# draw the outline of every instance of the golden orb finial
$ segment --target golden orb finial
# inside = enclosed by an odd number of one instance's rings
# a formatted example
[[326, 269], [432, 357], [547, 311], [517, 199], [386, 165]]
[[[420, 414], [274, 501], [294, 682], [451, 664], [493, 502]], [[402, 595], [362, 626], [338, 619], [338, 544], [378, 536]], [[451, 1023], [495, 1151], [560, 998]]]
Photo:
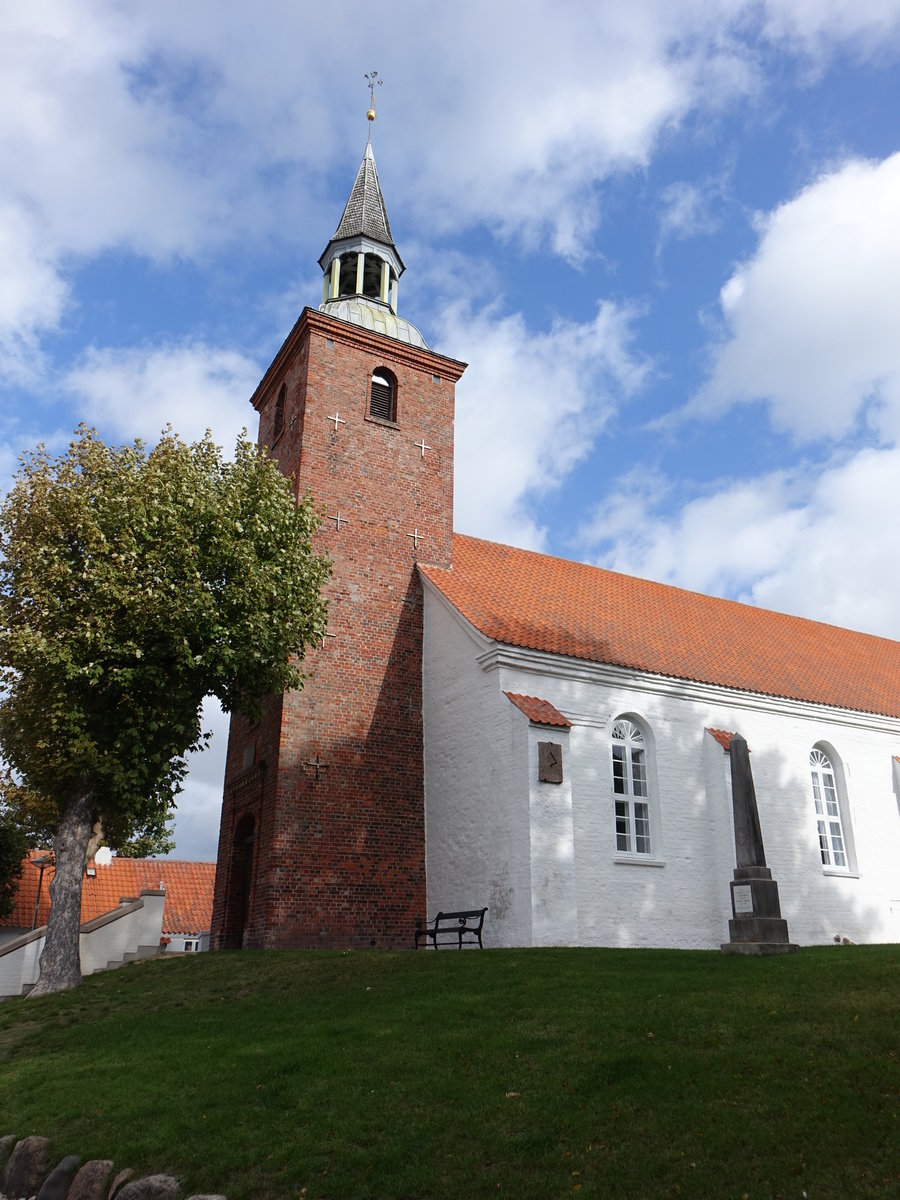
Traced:
[[371, 124], [376, 119], [375, 86], [382, 86], [382, 81], [378, 76], [378, 72], [374, 70], [365, 74], [365, 78], [370, 89], [370, 106], [366, 114], [368, 120], [370, 124], [370, 135], [371, 133]]

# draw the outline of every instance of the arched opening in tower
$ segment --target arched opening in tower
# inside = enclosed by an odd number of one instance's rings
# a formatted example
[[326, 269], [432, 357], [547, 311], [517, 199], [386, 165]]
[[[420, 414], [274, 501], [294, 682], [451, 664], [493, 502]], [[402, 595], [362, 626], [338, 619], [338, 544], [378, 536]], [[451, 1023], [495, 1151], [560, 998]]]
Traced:
[[256, 820], [252, 814], [246, 813], [238, 820], [233, 837], [226, 910], [226, 929], [224, 949], [239, 949], [243, 947], [244, 937], [249, 915], [253, 878], [253, 859], [256, 834]]

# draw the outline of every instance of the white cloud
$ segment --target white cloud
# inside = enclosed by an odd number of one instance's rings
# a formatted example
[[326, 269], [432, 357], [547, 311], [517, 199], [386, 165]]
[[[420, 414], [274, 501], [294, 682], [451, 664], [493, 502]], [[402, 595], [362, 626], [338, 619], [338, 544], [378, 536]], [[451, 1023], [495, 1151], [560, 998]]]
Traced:
[[723, 287], [720, 300], [728, 337], [716, 351], [712, 375], [694, 407], [722, 409], [733, 403], [761, 399], [770, 403], [773, 423], [800, 438], [838, 437], [849, 432], [865, 406], [875, 404], [871, 417], [882, 436], [896, 437], [900, 429], [900, 339], [897, 335], [897, 316], [900, 306], [900, 152], [879, 163], [854, 160], [833, 171], [760, 220], [760, 241], [753, 257], [739, 267]]
[[220, 815], [221, 811], [229, 719], [215, 698], [208, 696], [204, 703], [201, 720], [203, 730], [211, 732], [212, 737], [206, 749], [188, 756], [189, 775], [185, 782], [184, 791], [178, 796], [174, 828], [175, 849], [172, 854], [173, 858], [198, 861], [211, 861], [216, 859]]
[[890, 41], [896, 43], [900, 29], [900, 3], [896, 0], [789, 0], [766, 0], [764, 7], [764, 32], [773, 41], [786, 42], [816, 57], [826, 55], [837, 43], [854, 49], [857, 54], [868, 54], [879, 51]]
[[181, 437], [188, 441], [200, 438], [208, 427], [216, 440], [229, 452], [242, 428], [247, 427], [255, 435], [256, 417], [248, 402], [262, 373], [256, 364], [238, 353], [195, 342], [150, 348], [106, 349], [90, 348], [64, 381], [67, 389], [79, 402], [82, 418], [117, 437], [132, 439], [138, 437], [154, 444], [163, 428], [169, 423]]
[[58, 273], [53, 254], [49, 252], [33, 222], [18, 208], [7, 204], [0, 206], [0, 361], [0, 377], [11, 383], [33, 386], [40, 377], [43, 364], [39, 348], [39, 334], [58, 325], [68, 298], [68, 287]]
[[707, 180], [695, 184], [685, 181], [676, 181], [662, 189], [660, 196], [661, 208], [659, 222], [658, 253], [670, 239], [685, 240], [699, 235], [712, 233], [719, 227], [720, 221], [714, 210], [724, 191], [725, 180]]
[[0, 143], [0, 174], [5, 194], [33, 215], [51, 252], [88, 254], [123, 245], [155, 256], [189, 249], [211, 214], [213, 191], [190, 151], [199, 159], [196, 127], [164, 95], [136, 90], [131, 68], [153, 50], [140, 36], [140, 24], [120, 19], [115, 9], [75, 2], [5, 7], [0, 15], [0, 109], [5, 115]]
[[630, 345], [632, 312], [607, 302], [599, 306], [596, 318], [583, 324], [558, 321], [547, 334], [530, 332], [520, 314], [502, 316], [489, 309], [476, 314], [462, 304], [448, 309], [442, 317], [443, 351], [461, 357], [464, 351], [471, 364], [457, 387], [455, 440], [456, 466], [454, 529], [514, 544], [539, 548], [544, 538], [528, 510], [530, 499], [555, 487], [590, 451], [592, 443], [618, 405], [643, 382], [648, 368], [633, 355]]
[[672, 492], [665, 480], [621, 479], [613, 500], [597, 510], [581, 532], [584, 545], [600, 547], [602, 564], [616, 570], [891, 637], [900, 638], [900, 622], [896, 602], [900, 580], [900, 449], [865, 450], [830, 465], [803, 464], [791, 470], [729, 483], [667, 515], [661, 508]]

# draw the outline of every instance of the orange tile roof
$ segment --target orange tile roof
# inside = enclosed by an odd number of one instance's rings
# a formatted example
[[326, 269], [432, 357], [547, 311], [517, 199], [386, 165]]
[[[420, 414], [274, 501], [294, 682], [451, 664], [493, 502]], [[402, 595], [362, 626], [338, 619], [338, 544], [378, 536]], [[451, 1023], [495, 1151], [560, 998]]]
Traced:
[[530, 721], [534, 723], [552, 726], [570, 728], [572, 723], [549, 702], [542, 699], [509, 692], [504, 692], [508, 699], [527, 716]]
[[730, 751], [731, 742], [735, 735], [733, 732], [721, 730], [713, 728], [708, 728], [707, 732], [722, 746], [725, 751]]
[[[198, 934], [210, 931], [216, 863], [169, 860], [113, 858], [109, 865], [96, 865], [96, 876], [85, 876], [83, 880], [81, 922], [86, 922], [115, 909], [123, 897], [137, 898], [141, 890], [163, 888], [166, 894], [162, 927], [163, 934]], [[0, 924], [14, 928], [31, 928], [40, 879], [39, 868], [25, 863], [13, 913]], [[55, 871], [48, 864], [43, 874], [37, 920], [38, 927], [46, 923], [50, 905], [49, 885]], [[49, 851], [33, 851], [28, 858], [48, 855]]]
[[528, 551], [455, 534], [452, 570], [420, 565], [420, 570], [479, 631], [500, 643], [672, 677], [900, 718], [900, 643]]

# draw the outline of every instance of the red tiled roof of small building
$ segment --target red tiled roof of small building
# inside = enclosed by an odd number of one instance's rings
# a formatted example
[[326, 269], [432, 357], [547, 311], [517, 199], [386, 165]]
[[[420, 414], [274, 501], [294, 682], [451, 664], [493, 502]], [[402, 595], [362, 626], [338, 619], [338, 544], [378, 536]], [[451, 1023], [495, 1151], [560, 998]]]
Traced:
[[900, 646], [897, 642], [544, 555], [455, 534], [451, 570], [419, 564], [423, 574], [483, 634], [499, 643], [681, 679], [900, 718]]
[[735, 735], [733, 732], [721, 730], [713, 728], [708, 728], [707, 732], [722, 746], [725, 751], [729, 751], [732, 740]]
[[[88, 864], [97, 874], [83, 878], [81, 917], [82, 924], [117, 908], [122, 898], [137, 898], [142, 890], [158, 890], [162, 884], [165, 896], [162, 930], [164, 934], [200, 934], [210, 931], [216, 863], [183, 861], [164, 859], [141, 859], [113, 858], [108, 865]], [[45, 868], [41, 882], [39, 868], [26, 863], [19, 885], [13, 913], [0, 924], [14, 928], [31, 928], [39, 882], [41, 886], [37, 918], [37, 926], [46, 924], [50, 908], [49, 887], [55, 870], [49, 865]], [[33, 859], [50, 853], [35, 851], [28, 856]]]
[[548, 701], [542, 699], [509, 692], [504, 692], [508, 699], [527, 716], [531, 722], [550, 726], [570, 728], [572, 723]]

